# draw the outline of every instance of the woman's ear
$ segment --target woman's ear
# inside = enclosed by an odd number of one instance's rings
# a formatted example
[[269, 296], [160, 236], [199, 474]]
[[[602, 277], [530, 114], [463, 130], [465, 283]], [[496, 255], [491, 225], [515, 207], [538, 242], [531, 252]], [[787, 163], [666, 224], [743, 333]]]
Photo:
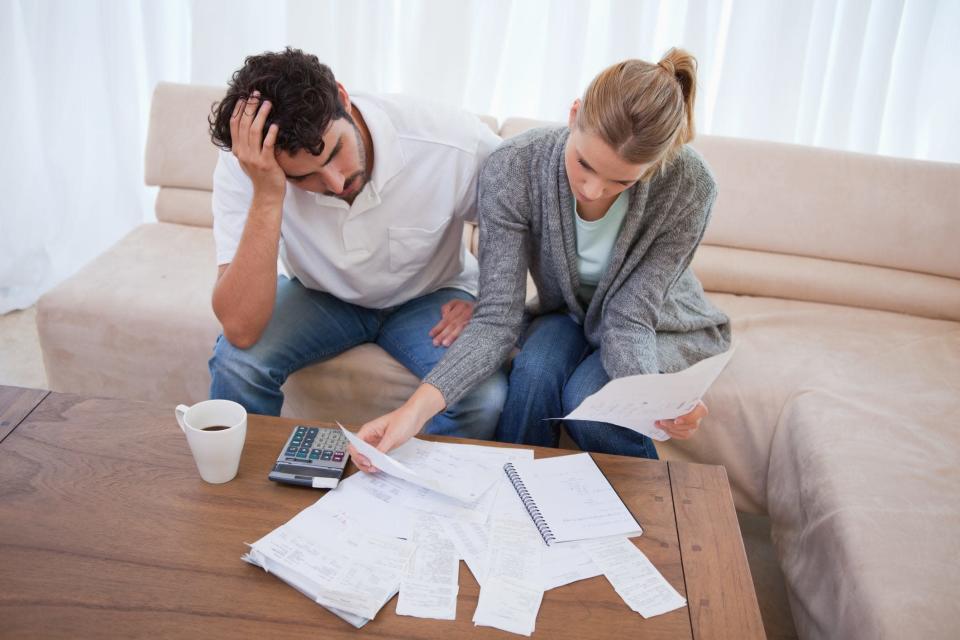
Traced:
[[578, 98], [574, 100], [571, 106], [569, 115], [568, 124], [569, 128], [574, 128], [576, 121], [577, 115], [581, 106], [581, 100]]

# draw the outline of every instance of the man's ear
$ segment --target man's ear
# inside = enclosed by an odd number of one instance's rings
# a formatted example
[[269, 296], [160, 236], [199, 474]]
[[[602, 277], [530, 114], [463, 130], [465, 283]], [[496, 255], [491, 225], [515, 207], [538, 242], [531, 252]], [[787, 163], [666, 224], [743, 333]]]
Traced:
[[581, 106], [581, 100], [578, 98], [574, 100], [571, 106], [568, 121], [568, 125], [570, 129], [573, 129], [576, 123], [577, 115]]
[[337, 88], [338, 98], [345, 111], [349, 114], [351, 113], [351, 104], [349, 96], [344, 86], [339, 82], [337, 82]]

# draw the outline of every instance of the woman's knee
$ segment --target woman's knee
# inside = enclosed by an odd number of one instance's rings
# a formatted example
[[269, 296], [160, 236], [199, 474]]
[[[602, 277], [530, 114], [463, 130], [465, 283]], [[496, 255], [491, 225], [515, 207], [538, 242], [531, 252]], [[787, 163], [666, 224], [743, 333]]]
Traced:
[[561, 393], [561, 399], [563, 410], [565, 415], [573, 411], [588, 397], [603, 388], [609, 381], [609, 377], [603, 368], [599, 350], [584, 359], [568, 378]]

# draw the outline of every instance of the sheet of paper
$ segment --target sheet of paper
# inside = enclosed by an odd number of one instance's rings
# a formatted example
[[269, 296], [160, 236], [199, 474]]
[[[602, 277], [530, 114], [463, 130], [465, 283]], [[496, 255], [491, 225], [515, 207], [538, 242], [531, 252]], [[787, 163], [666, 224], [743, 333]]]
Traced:
[[354, 447], [369, 459], [380, 471], [466, 503], [472, 503], [480, 499], [497, 478], [496, 466], [478, 459], [468, 451], [447, 443], [435, 443], [412, 438], [388, 455], [381, 452], [341, 426], [342, 431]]
[[496, 494], [494, 502], [494, 506], [491, 512], [491, 519], [521, 520], [525, 518], [529, 519], [530, 516], [508, 476], [504, 473], [496, 486]]
[[686, 600], [676, 591], [642, 552], [629, 540], [623, 538], [587, 542], [583, 546], [627, 605], [647, 619], [686, 606]]
[[[313, 592], [315, 585], [295, 571], [284, 566], [274, 563], [262, 555], [251, 553], [243, 554], [241, 559], [274, 575], [307, 597], [312, 601], [316, 602], [316, 597]], [[323, 607], [358, 629], [362, 627], [370, 620], [332, 607]]]
[[656, 420], [672, 419], [690, 412], [694, 408], [728, 363], [735, 350], [732, 346], [727, 352], [705, 359], [682, 371], [674, 373], [629, 376], [612, 380], [597, 392], [587, 398], [564, 419], [587, 420], [614, 424], [631, 429], [659, 441], [668, 440], [669, 436], [655, 425]]
[[351, 432], [338, 423], [342, 432], [348, 440], [359, 452], [365, 456], [381, 471], [420, 486], [426, 486], [427, 479], [421, 477], [412, 469], [397, 461], [387, 454], [380, 451]]
[[600, 538], [618, 535], [622, 536], [639, 535], [642, 531], [637, 522], [588, 453], [583, 453], [516, 463], [512, 466], [553, 537], [553, 542], [564, 542]]
[[543, 590], [538, 586], [507, 577], [491, 577], [481, 589], [476, 610], [473, 617], [475, 625], [492, 627], [522, 635], [530, 636], [534, 632], [536, 619], [542, 600]]
[[370, 474], [356, 473], [343, 480], [336, 490], [327, 492], [318, 503], [322, 508], [332, 513], [342, 512], [349, 513], [352, 520], [372, 531], [401, 538], [410, 538], [413, 531], [413, 523], [418, 513], [424, 512], [470, 522], [482, 523], [486, 521], [493, 505], [495, 494], [491, 489], [474, 503], [465, 503], [383, 473]]
[[412, 544], [402, 540], [369, 532], [362, 528], [349, 524], [338, 529], [327, 527], [309, 531], [285, 525], [275, 530], [251, 546], [251, 556], [266, 558], [271, 562], [297, 572], [309, 583], [309, 592], [319, 604], [371, 620], [398, 588], [404, 569], [414, 548]]
[[[305, 536], [319, 539], [339, 537], [348, 527], [350, 523], [349, 518], [344, 513], [330, 513], [320, 508], [317, 502], [299, 513], [284, 525], [284, 531], [292, 531]], [[258, 552], [251, 544], [250, 552], [242, 556], [243, 560], [261, 568], [274, 575], [312, 600], [316, 601], [316, 582], [309, 580], [301, 573], [277, 562], [272, 561], [263, 554]], [[356, 628], [360, 628], [370, 620], [332, 607], [324, 607]], [[279, 529], [264, 536], [260, 542], [269, 541]]]
[[412, 540], [416, 548], [407, 565], [401, 584], [396, 610], [396, 614], [427, 618], [451, 620], [456, 618], [459, 570], [459, 559], [453, 542], [447, 537], [445, 528], [437, 517], [424, 513], [417, 519]]
[[569, 543], [559, 543], [543, 549], [541, 567], [541, 578], [544, 591], [566, 585], [581, 580], [592, 578], [602, 573], [586, 550], [581, 547], [582, 543], [571, 542]]

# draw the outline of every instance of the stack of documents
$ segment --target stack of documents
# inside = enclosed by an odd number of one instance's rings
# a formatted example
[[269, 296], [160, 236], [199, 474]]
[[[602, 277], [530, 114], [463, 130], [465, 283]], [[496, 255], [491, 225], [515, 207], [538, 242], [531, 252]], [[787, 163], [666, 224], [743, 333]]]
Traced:
[[[460, 558], [464, 561], [482, 588], [472, 622], [524, 635], [533, 634], [544, 591], [604, 574], [627, 604], [646, 617], [681, 607], [686, 603], [626, 537], [641, 533], [638, 526], [587, 453], [534, 461], [531, 450], [431, 442], [413, 439], [387, 456], [373, 449], [361, 449], [381, 471], [375, 474], [355, 473], [287, 523], [253, 543], [243, 559], [271, 573], [354, 626], [362, 627], [398, 592], [396, 614], [444, 620], [456, 619]], [[559, 538], [548, 545], [505, 467], [515, 470], [531, 486]], [[573, 504], [578, 495], [589, 504], [588, 518], [570, 518], [562, 503]], [[352, 443], [370, 447], [347, 431]]]

